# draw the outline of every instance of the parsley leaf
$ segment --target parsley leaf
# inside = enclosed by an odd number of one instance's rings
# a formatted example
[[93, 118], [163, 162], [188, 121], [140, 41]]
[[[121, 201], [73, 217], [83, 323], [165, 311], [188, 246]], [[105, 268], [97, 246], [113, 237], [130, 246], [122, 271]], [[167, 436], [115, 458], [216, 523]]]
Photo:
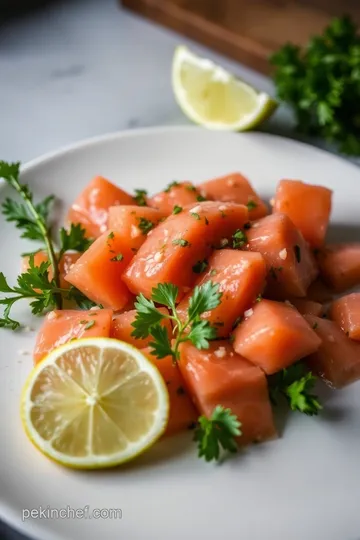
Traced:
[[192, 269], [194, 273], [198, 273], [199, 274], [203, 272], [207, 269], [209, 263], [208, 262], [206, 259], [198, 261], [195, 265], [193, 265]]
[[146, 190], [142, 189], [135, 189], [135, 196], [133, 197], [138, 206], [147, 206], [147, 202], [146, 197], [148, 193]]
[[170, 283], [160, 283], [157, 287], [152, 289], [152, 300], [157, 303], [164, 305], [174, 311], [176, 310], [175, 305], [179, 290], [178, 291], [178, 287]]
[[[134, 329], [131, 335], [137, 338], [145, 338], [151, 335], [154, 339], [150, 345], [152, 349], [151, 354], [161, 358], [171, 354], [176, 362], [179, 356], [179, 347], [182, 342], [191, 341], [198, 349], [209, 348], [208, 340], [216, 338], [216, 329], [211, 326], [209, 322], [200, 318], [201, 314], [216, 308], [220, 303], [221, 293], [218, 292], [219, 285], [208, 282], [203, 285], [195, 287], [194, 291], [189, 300], [189, 307], [185, 320], [179, 318], [176, 307], [176, 301], [179, 291], [177, 286], [167, 283], [160, 284], [152, 290], [151, 300], [146, 299], [141, 293], [137, 298], [135, 305], [137, 313], [132, 325]], [[173, 335], [175, 339], [171, 343], [168, 334], [159, 323], [165, 318], [172, 320], [174, 324]], [[164, 305], [170, 310], [170, 314], [165, 315], [158, 310], [155, 303]]]
[[174, 239], [172, 242], [173, 245], [178, 245], [182, 247], [189, 247], [191, 245], [190, 242], [185, 239], [181, 238], [177, 239]]
[[152, 349], [151, 353], [155, 356], [160, 359], [170, 355], [174, 357], [175, 355], [174, 351], [173, 351], [169, 337], [167, 327], [157, 324], [150, 328], [150, 334], [155, 339], [148, 344]]
[[139, 224], [138, 226], [141, 231], [143, 235], [145, 235], [154, 227], [154, 223], [151, 221], [143, 217], [140, 217], [139, 220]]
[[242, 247], [248, 242], [246, 234], [241, 229], [237, 229], [239, 230], [236, 230], [232, 237], [232, 244], [234, 249], [238, 249]]
[[62, 227], [60, 230], [60, 243], [61, 247], [60, 252], [58, 258], [61, 259], [61, 256], [67, 251], [71, 250], [79, 252], [83, 252], [87, 250], [94, 241], [86, 237], [86, 232], [84, 228], [79, 224], [73, 224], [72, 222], [69, 231]]
[[166, 193], [170, 192], [173, 187], [176, 187], [180, 185], [178, 181], [174, 181], [170, 183], [169, 183], [165, 189], [164, 192]]
[[181, 206], [175, 205], [172, 212], [175, 216], [176, 215], [182, 212], [183, 208]]
[[237, 444], [235, 438], [241, 435], [241, 424], [236, 416], [232, 414], [231, 410], [218, 405], [215, 408], [210, 418], [201, 415], [198, 421], [199, 424], [194, 433], [194, 441], [198, 443], [198, 457], [204, 457], [206, 461], [218, 460], [220, 456], [220, 450], [222, 449], [233, 453], [237, 452]]
[[210, 325], [209, 321], [205, 320], [196, 320], [192, 325], [188, 337], [195, 347], [199, 349], [209, 349], [209, 340], [216, 339], [217, 335], [216, 329]]
[[137, 312], [136, 317], [132, 325], [134, 329], [131, 335], [137, 338], [142, 339], [148, 337], [150, 333], [151, 327], [159, 323], [164, 317], [164, 316], [156, 307], [153, 301], [148, 299], [142, 294], [136, 297], [136, 301], [134, 305]]
[[11, 287], [8, 283], [3, 273], [0, 273], [0, 292], [5, 293], [9, 293], [13, 296], [9, 296], [0, 299], [0, 305], [5, 306], [0, 326], [4, 327], [7, 326], [15, 330], [21, 324], [10, 318], [10, 313], [13, 306], [17, 301], [25, 299], [30, 299], [30, 306], [33, 314], [39, 314], [48, 308], [52, 307], [56, 307], [56, 294], [59, 292], [53, 279], [49, 280], [49, 271], [50, 261], [43, 262], [37, 267], [34, 263], [34, 257], [32, 254], [29, 259], [29, 267], [27, 271], [19, 275], [17, 279], [17, 286]]
[[269, 377], [270, 399], [276, 405], [280, 396], [284, 397], [292, 410], [301, 412], [310, 416], [318, 414], [322, 407], [316, 395], [311, 393], [317, 378], [310, 372], [306, 372], [306, 368], [302, 362], [298, 362], [276, 374]]
[[189, 319], [192, 320], [198, 317], [202, 314], [215, 308], [219, 305], [222, 294], [218, 292], [219, 288], [219, 283], [212, 283], [211, 281], [207, 281], [204, 285], [198, 286], [195, 287], [192, 295], [189, 300], [189, 306], [188, 311]]
[[249, 211], [253, 210], [253, 209], [257, 208], [258, 204], [254, 201], [253, 200], [249, 200], [247, 204], [246, 205]]

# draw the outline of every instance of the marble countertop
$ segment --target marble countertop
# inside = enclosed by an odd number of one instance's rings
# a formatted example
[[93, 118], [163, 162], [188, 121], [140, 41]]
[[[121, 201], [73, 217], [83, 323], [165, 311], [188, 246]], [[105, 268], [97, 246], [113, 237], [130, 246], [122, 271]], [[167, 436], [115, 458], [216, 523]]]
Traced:
[[[2, 159], [27, 161], [46, 152], [81, 139], [109, 132], [147, 126], [185, 124], [189, 123], [176, 104], [171, 90], [170, 71], [174, 47], [180, 43], [187, 43], [200, 53], [210, 57], [262, 90], [274, 95], [274, 88], [271, 80], [252, 71], [178, 35], [121, 9], [115, 0], [62, 0], [52, 2], [46, 7], [3, 24], [0, 33], [0, 116], [1, 120], [0, 145]], [[262, 129], [278, 134], [299, 138], [294, 134], [292, 116], [286, 108], [280, 107], [276, 114]], [[24, 538], [0, 523], [0, 538], [4, 540], [19, 540]]]

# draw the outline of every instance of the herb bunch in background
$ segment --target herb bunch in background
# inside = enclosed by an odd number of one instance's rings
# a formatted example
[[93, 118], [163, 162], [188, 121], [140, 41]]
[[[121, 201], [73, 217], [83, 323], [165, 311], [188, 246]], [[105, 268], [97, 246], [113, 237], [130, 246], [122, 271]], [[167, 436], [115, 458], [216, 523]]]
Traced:
[[270, 60], [275, 67], [274, 79], [279, 99], [290, 105], [293, 109], [296, 117], [298, 130], [304, 133], [321, 137], [329, 142], [337, 144], [341, 152], [351, 155], [360, 155], [360, 38], [355, 24], [349, 16], [333, 19], [322, 35], [312, 37], [304, 51], [292, 44], [287, 44], [274, 54]]

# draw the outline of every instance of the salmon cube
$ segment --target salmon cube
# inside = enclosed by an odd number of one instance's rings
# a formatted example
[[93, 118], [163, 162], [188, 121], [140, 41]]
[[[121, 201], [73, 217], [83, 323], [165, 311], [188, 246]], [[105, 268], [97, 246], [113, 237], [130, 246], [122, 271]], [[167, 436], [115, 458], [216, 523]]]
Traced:
[[135, 253], [145, 241], [148, 233], [152, 231], [165, 216], [162, 212], [156, 209], [143, 206], [137, 206], [128, 205], [124, 206], [115, 206], [109, 208], [108, 228], [124, 238], [124, 243], [125, 241], [130, 244], [130, 249]]
[[332, 190], [321, 186], [307, 184], [301, 181], [295, 180], [281, 180], [278, 185], [274, 201], [273, 212], [279, 212], [287, 215], [300, 231], [307, 242], [314, 248], [318, 248], [323, 245], [329, 222], [332, 202]]
[[318, 272], [315, 260], [307, 244], [301, 234], [286, 215], [278, 213], [270, 215], [255, 222], [247, 232], [248, 243], [247, 249], [261, 253], [265, 260], [269, 272], [268, 285], [271, 292], [276, 298], [285, 299], [289, 296], [300, 297], [305, 297], [309, 286], [317, 276]]
[[95, 240], [88, 250], [82, 255], [69, 271], [65, 278], [67, 282], [78, 288], [82, 293], [95, 302], [113, 310], [121, 310], [132, 298], [132, 296], [121, 279], [121, 276], [125, 269], [133, 254], [124, 243], [122, 235], [112, 231], [105, 233]]
[[[211, 311], [203, 314], [202, 318], [209, 321], [216, 329], [218, 337], [225, 337], [229, 336], [236, 319], [244, 314], [245, 310], [249, 308], [263, 290], [266, 276], [266, 266], [263, 257], [258, 253], [247, 252], [235, 250], [223, 249], [213, 253], [209, 259], [207, 269], [197, 280], [195, 285], [200, 286], [209, 281], [219, 284], [219, 290], [222, 294], [220, 305]], [[180, 319], [185, 321], [189, 304], [189, 299], [194, 291], [190, 291], [183, 299], [177, 307], [177, 311]]]
[[242, 434], [238, 440], [239, 444], [244, 445], [255, 442], [259, 442], [276, 437], [276, 430], [274, 425], [271, 406], [269, 401], [267, 381], [263, 371], [234, 352], [229, 342], [224, 341], [211, 342], [208, 350], [200, 350], [188, 342], [181, 345], [179, 366], [187, 388], [201, 414], [210, 417], [217, 404], [229, 408], [242, 424], [241, 428]]
[[95, 238], [99, 236], [107, 230], [108, 213], [110, 206], [121, 205], [134, 204], [134, 200], [132, 196], [113, 184], [108, 180], [100, 176], [96, 176], [85, 188], [79, 195], [71, 206], [67, 216], [68, 223], [80, 223], [87, 232], [87, 236]]
[[131, 291], [135, 294], [141, 293], [150, 299], [152, 290], [160, 283], [172, 283], [179, 287], [179, 300], [189, 289], [194, 283], [197, 275], [193, 270], [195, 264], [208, 257], [215, 246], [228, 242], [235, 231], [243, 226], [248, 221], [248, 212], [245, 206], [229, 203], [222, 203], [207, 201], [188, 207], [178, 214], [169, 216], [165, 221], [159, 224], [147, 238], [127, 268], [123, 276], [123, 280]]
[[340, 388], [360, 379], [360, 343], [352, 340], [341, 330], [335, 322], [310, 315], [304, 315], [309, 324], [310, 324], [321, 340], [321, 344], [318, 350], [307, 358], [306, 362], [312, 372], [319, 376], [330, 386], [336, 388]]
[[321, 317], [325, 312], [323, 305], [321, 303], [306, 299], [298, 298], [291, 298], [290, 303], [298, 310], [300, 314], [304, 315], [305, 314], [309, 314]]
[[199, 185], [198, 188], [203, 196], [207, 199], [225, 202], [233, 202], [239, 204], [243, 204], [248, 206], [250, 220], [258, 219], [268, 214], [268, 208], [253, 188], [247, 178], [239, 173], [233, 173], [221, 177], [206, 181]]
[[349, 244], [337, 244], [327, 245], [317, 256], [321, 276], [327, 284], [334, 288], [337, 292], [341, 292], [360, 284], [360, 243], [353, 243]]
[[233, 334], [234, 338], [233, 346], [235, 351], [254, 364], [260, 367], [269, 375], [287, 367], [306, 356], [314, 352], [319, 348], [321, 341], [297, 310], [286, 304], [263, 299], [256, 304], [243, 322], [238, 325]]
[[172, 435], [188, 429], [194, 428], [199, 415], [186, 389], [184, 380], [178, 366], [174, 365], [173, 358], [170, 356], [160, 359], [155, 358], [151, 353], [149, 347], [141, 350], [159, 370], [166, 384], [169, 395], [170, 406], [168, 424], [164, 435]]
[[[131, 310], [115, 315], [112, 322], [111, 333], [111, 337], [128, 343], [138, 348], [143, 348], [148, 347], [149, 343], [154, 340], [152, 336], [145, 338], [136, 338], [131, 334], [134, 330], [132, 324], [135, 320], [137, 314], [136, 310]], [[172, 327], [169, 319], [162, 319], [161, 323], [167, 330], [170, 341], [172, 338]], [[157, 309], [165, 315], [169, 312], [164, 306]]]
[[346, 335], [352, 339], [360, 341], [360, 293], [352, 293], [336, 300], [331, 305], [329, 314], [331, 319], [338, 324], [338, 325], [346, 334]]
[[97, 310], [84, 311], [72, 310], [55, 310], [47, 314], [41, 327], [37, 335], [33, 356], [35, 365], [39, 362], [50, 352], [54, 349], [74, 339], [80, 338], [101, 337], [109, 337], [112, 317], [112, 311], [107, 309], [99, 309]]
[[203, 199], [199, 192], [193, 184], [189, 182], [172, 182], [165, 190], [148, 199], [148, 205], [151, 207], [156, 208], [165, 215], [169, 215], [173, 212], [175, 205], [182, 208], [190, 204], [195, 204]]

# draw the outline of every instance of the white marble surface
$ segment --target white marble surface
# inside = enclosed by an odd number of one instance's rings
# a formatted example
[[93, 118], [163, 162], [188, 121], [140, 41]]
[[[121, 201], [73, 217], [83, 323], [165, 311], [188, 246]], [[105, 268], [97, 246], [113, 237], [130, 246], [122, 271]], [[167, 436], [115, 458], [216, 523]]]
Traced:
[[[188, 43], [201, 53], [208, 55], [259, 88], [274, 95], [274, 89], [271, 81], [234, 62], [229, 61], [198, 45], [194, 45], [182, 37], [121, 9], [115, 0], [62, 0], [31, 14], [4, 23], [0, 29], [0, 150], [2, 159], [27, 161], [43, 153], [84, 138], [114, 131], [146, 126], [184, 124], [188, 123], [174, 101], [170, 81], [170, 69], [174, 47], [180, 43]], [[282, 106], [264, 129], [289, 136], [294, 136], [290, 113]], [[0, 524], [0, 539], [21, 538]]]

